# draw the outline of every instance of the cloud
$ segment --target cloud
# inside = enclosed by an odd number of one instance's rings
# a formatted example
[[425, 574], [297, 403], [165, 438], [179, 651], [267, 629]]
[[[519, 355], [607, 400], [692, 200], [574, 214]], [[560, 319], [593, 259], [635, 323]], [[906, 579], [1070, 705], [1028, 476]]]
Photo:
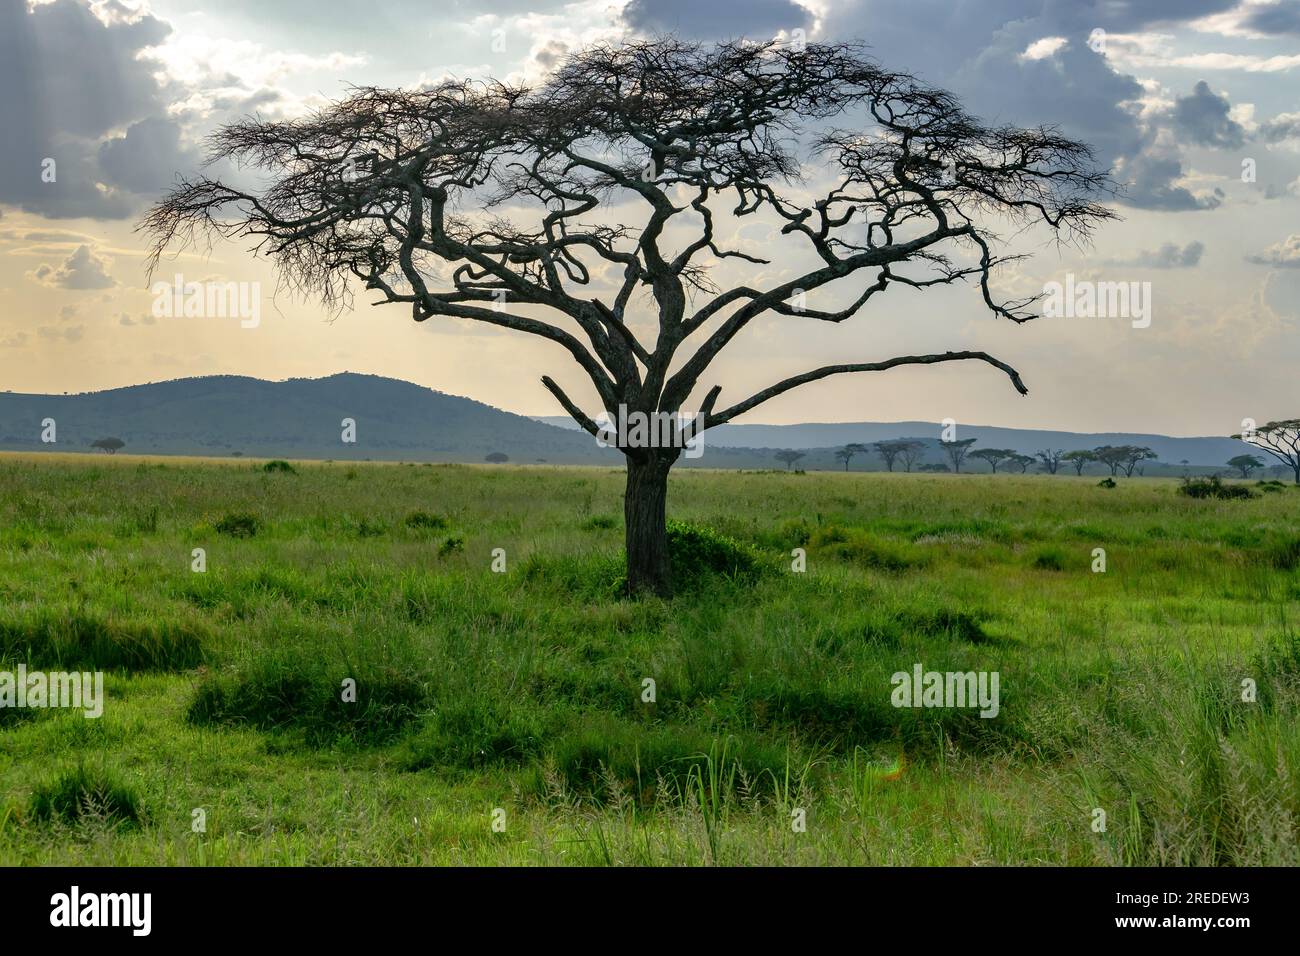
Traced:
[[809, 10], [790, 0], [713, 0], [703, 3], [698, 0], [632, 0], [623, 8], [622, 17], [631, 28], [643, 33], [677, 33], [688, 37], [722, 39], [744, 36], [755, 38], [773, 37], [782, 31], [812, 27], [813, 16]]
[[1021, 59], [1030, 60], [1038, 60], [1047, 58], [1052, 56], [1069, 43], [1066, 37], [1056, 37], [1045, 37], [1035, 41], [1028, 46], [1021, 55]]
[[1281, 2], [1248, 4], [1242, 22], [1243, 28], [1267, 35], [1287, 34], [1300, 35], [1300, 5], [1291, 0], [1281, 0]]
[[1246, 261], [1256, 264], [1269, 266], [1275, 268], [1295, 268], [1300, 269], [1300, 234], [1291, 234], [1286, 239], [1265, 248], [1261, 253], [1257, 253], [1246, 256]]
[[0, 114], [6, 118], [0, 144], [0, 201], [49, 217], [123, 218], [132, 215], [139, 200], [111, 182], [97, 164], [98, 140], [145, 116], [163, 113], [165, 104], [161, 89], [153, 74], [156, 67], [140, 57], [141, 52], [163, 41], [171, 28], [149, 14], [131, 14], [118, 4], [102, 4], [103, 19], [88, 5], [71, 0], [59, 0], [30, 6], [20, 0], [0, 0]]
[[95, 254], [87, 244], [79, 246], [58, 268], [44, 263], [26, 274], [30, 280], [49, 287], [81, 291], [113, 288], [117, 282], [108, 274], [109, 260]]
[[1155, 269], [1194, 268], [1199, 265], [1204, 251], [1204, 244], [1194, 239], [1181, 248], [1176, 243], [1170, 242], [1165, 243], [1155, 250], [1143, 250], [1130, 259], [1122, 260], [1112, 260], [1113, 264]]
[[160, 191], [170, 185], [178, 170], [195, 166], [201, 160], [197, 150], [182, 146], [179, 125], [173, 120], [151, 117], [132, 124], [124, 136], [110, 139], [100, 145], [98, 153], [99, 165], [111, 182], [139, 194], [148, 194]]
[[1183, 177], [1182, 161], [1177, 157], [1143, 153], [1128, 159], [1122, 159], [1117, 169], [1118, 178], [1126, 183], [1125, 202], [1137, 208], [1164, 211], [1186, 211], [1216, 208], [1221, 201], [1218, 195], [1198, 196], [1186, 188], [1177, 184]]
[[1260, 124], [1258, 134], [1265, 143], [1277, 143], [1290, 138], [1300, 138], [1300, 113], [1281, 113], [1271, 119]]
[[24, 346], [28, 339], [28, 333], [19, 331], [13, 334], [0, 340], [0, 348], [18, 348]]
[[1244, 127], [1230, 118], [1231, 106], [1226, 96], [1217, 96], [1206, 81], [1200, 80], [1190, 96], [1178, 98], [1171, 113], [1171, 123], [1180, 140], [1197, 145], [1220, 148], [1240, 148], [1244, 142]]

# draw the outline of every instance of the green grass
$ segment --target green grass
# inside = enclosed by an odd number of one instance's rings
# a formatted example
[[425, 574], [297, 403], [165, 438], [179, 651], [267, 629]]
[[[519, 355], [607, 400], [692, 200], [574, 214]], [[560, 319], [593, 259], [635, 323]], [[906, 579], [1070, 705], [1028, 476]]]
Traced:
[[[601, 469], [294, 462], [289, 470], [260, 463], [4, 456], [0, 469], [0, 668], [105, 670], [104, 717], [88, 721], [77, 711], [0, 709], [0, 864], [1056, 864], [1151, 865], [1300, 864], [1300, 492], [1291, 488], [1247, 500], [1189, 499], [1173, 479], [1120, 480], [1113, 490], [1073, 477], [678, 471], [669, 493], [676, 596], [671, 600], [621, 598], [622, 471]], [[928, 670], [999, 672], [1000, 714], [986, 720], [971, 709], [893, 708], [890, 676], [919, 662]], [[191, 571], [194, 548], [206, 550], [207, 572]], [[1106, 549], [1106, 573], [1093, 573], [1094, 548]], [[791, 572], [796, 547], [806, 551], [806, 573]], [[505, 549], [506, 572], [491, 571], [496, 548]]]

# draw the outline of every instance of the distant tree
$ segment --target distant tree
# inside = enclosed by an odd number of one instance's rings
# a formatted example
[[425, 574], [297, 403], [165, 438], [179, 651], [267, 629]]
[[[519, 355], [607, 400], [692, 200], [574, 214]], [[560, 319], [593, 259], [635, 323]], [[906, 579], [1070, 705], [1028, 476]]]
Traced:
[[1045, 449], [1037, 452], [1035, 456], [1042, 465], [1044, 470], [1053, 475], [1057, 474], [1061, 462], [1065, 453], [1062, 449]]
[[960, 473], [961, 466], [976, 439], [972, 438], [958, 441], [941, 441], [941, 446], [948, 457], [954, 472]]
[[1124, 470], [1126, 477], [1131, 477], [1140, 462], [1156, 459], [1157, 455], [1153, 450], [1144, 446], [1122, 446], [1123, 454], [1121, 466]]
[[1073, 450], [1062, 455], [1061, 460], [1070, 463], [1076, 470], [1076, 475], [1081, 475], [1084, 468], [1089, 464], [1098, 460], [1094, 452], [1087, 450]]
[[1243, 454], [1234, 457], [1228, 460], [1227, 464], [1238, 471], [1240, 475], [1243, 479], [1248, 479], [1253, 471], [1263, 467], [1265, 464], [1264, 460], [1254, 455]]
[[784, 450], [776, 453], [774, 457], [779, 460], [787, 464], [787, 469], [790, 469], [793, 463], [805, 457], [805, 453], [792, 450]]
[[1013, 450], [1009, 449], [1001, 449], [985, 448], [971, 452], [970, 457], [983, 460], [990, 465], [992, 472], [996, 474], [998, 464], [1005, 460], [1009, 459], [1017, 453]]
[[950, 472], [951, 470], [948, 465], [941, 463], [923, 463], [917, 467], [918, 472]]
[[507, 462], [509, 460], [509, 456], [500, 452], [490, 452], [485, 457], [485, 461], [491, 463], [498, 464]]
[[1015, 453], [1006, 460], [1013, 466], [1018, 466], [1022, 474], [1026, 473], [1028, 466], [1037, 460], [1035, 456], [1026, 455]]
[[903, 443], [904, 447], [899, 451], [899, 456], [903, 463], [906, 471], [910, 473], [916, 463], [924, 454], [926, 445], [920, 441], [911, 440]]
[[115, 454], [115, 452], [125, 446], [125, 442], [118, 438], [114, 437], [108, 437], [91, 442], [91, 447], [103, 450], [110, 454]]
[[1277, 459], [1289, 468], [1296, 484], [1300, 486], [1300, 419], [1290, 419], [1270, 422], [1252, 432], [1230, 436], [1254, 445]]
[[885, 440], [872, 443], [872, 446], [886, 464], [888, 471], [892, 472], [896, 461], [910, 443], [905, 440]]
[[835, 452], [835, 457], [844, 462], [846, 472], [852, 458], [859, 454], [864, 454], [866, 451], [866, 445], [859, 443], [850, 443]]
[[1098, 461], [1110, 468], [1111, 477], [1116, 476], [1119, 470], [1125, 463], [1128, 453], [1128, 446], [1101, 446], [1093, 449], [1094, 460]]

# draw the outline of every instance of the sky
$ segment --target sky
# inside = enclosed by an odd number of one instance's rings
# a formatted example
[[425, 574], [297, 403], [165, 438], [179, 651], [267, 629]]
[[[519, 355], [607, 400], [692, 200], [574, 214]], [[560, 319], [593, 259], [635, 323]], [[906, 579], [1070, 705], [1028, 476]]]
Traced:
[[[408, 310], [356, 297], [353, 308], [334, 314], [277, 286], [275, 267], [235, 241], [194, 248], [161, 264], [161, 278], [260, 284], [259, 321], [157, 315], [138, 219], [178, 177], [199, 171], [206, 134], [241, 117], [290, 118], [327, 105], [355, 86], [420, 87], [450, 76], [540, 82], [567, 53], [593, 42], [667, 33], [706, 41], [733, 38], [864, 42], [881, 64], [953, 91], [969, 111], [989, 122], [1054, 126], [1091, 145], [1125, 190], [1111, 203], [1121, 219], [1103, 225], [1087, 246], [1059, 245], [1035, 230], [1008, 237], [1008, 249], [1028, 257], [999, 273], [994, 288], [1009, 295], [1038, 293], [1055, 282], [1121, 281], [1149, 290], [1149, 318], [1049, 316], [1021, 325], [992, 317], [975, 288], [892, 289], [851, 321], [835, 325], [775, 314], [754, 322], [713, 367], [724, 405], [793, 374], [830, 363], [875, 361], [920, 351], [985, 350], [1018, 368], [1031, 392], [1021, 398], [997, 370], [974, 363], [835, 377], [794, 390], [737, 420], [751, 422], [944, 420], [1018, 427], [1219, 436], [1300, 411], [1300, 0], [630, 0], [474, 0], [335, 2], [330, 0], [101, 2], [0, 0], [0, 388], [17, 392], [80, 392], [198, 375], [237, 374], [275, 379], [360, 371], [404, 379], [525, 415], [562, 413], [539, 379], [546, 373], [593, 406], [581, 373], [561, 350], [535, 337], [446, 318], [413, 323]], [[737, 225], [723, 236], [762, 254], [781, 243], [776, 233]], [[776, 254], [768, 279], [798, 259]], [[714, 278], [740, 281], [727, 261]]]

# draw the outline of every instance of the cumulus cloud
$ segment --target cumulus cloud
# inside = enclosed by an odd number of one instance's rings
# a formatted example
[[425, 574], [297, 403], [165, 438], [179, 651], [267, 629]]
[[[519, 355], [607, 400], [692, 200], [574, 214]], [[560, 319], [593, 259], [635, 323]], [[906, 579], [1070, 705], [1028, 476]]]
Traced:
[[1300, 234], [1292, 234], [1285, 239], [1267, 247], [1261, 252], [1246, 256], [1247, 261], [1255, 264], [1268, 266], [1276, 268], [1295, 268], [1300, 269]]
[[1300, 113], [1281, 113], [1276, 116], [1260, 124], [1258, 132], [1260, 137], [1264, 142], [1272, 144], [1291, 138], [1300, 138]]
[[1164, 243], [1156, 250], [1144, 250], [1129, 259], [1113, 260], [1113, 264], [1156, 269], [1192, 268], [1199, 265], [1204, 252], [1204, 245], [1200, 241], [1194, 240], [1181, 247], [1172, 242]]
[[106, 258], [96, 255], [89, 246], [82, 244], [63, 263], [56, 267], [44, 263], [27, 273], [28, 278], [40, 284], [53, 288], [82, 291], [112, 288], [116, 283], [108, 271], [110, 264]]
[[1230, 118], [1231, 106], [1226, 96], [1217, 95], [1205, 80], [1200, 80], [1190, 96], [1178, 98], [1171, 113], [1171, 122], [1176, 133], [1182, 141], [1201, 146], [1221, 148], [1240, 148], [1244, 142], [1245, 132], [1243, 126]]
[[123, 218], [132, 214], [139, 200], [114, 184], [98, 165], [98, 140], [144, 116], [161, 113], [166, 106], [152, 65], [139, 57], [142, 51], [163, 41], [171, 28], [149, 14], [128, 15], [114, 4], [106, 23], [87, 5], [71, 0], [58, 0], [29, 7], [20, 0], [0, 0], [0, 114], [5, 117], [4, 135], [0, 139], [0, 201], [49, 217]]

